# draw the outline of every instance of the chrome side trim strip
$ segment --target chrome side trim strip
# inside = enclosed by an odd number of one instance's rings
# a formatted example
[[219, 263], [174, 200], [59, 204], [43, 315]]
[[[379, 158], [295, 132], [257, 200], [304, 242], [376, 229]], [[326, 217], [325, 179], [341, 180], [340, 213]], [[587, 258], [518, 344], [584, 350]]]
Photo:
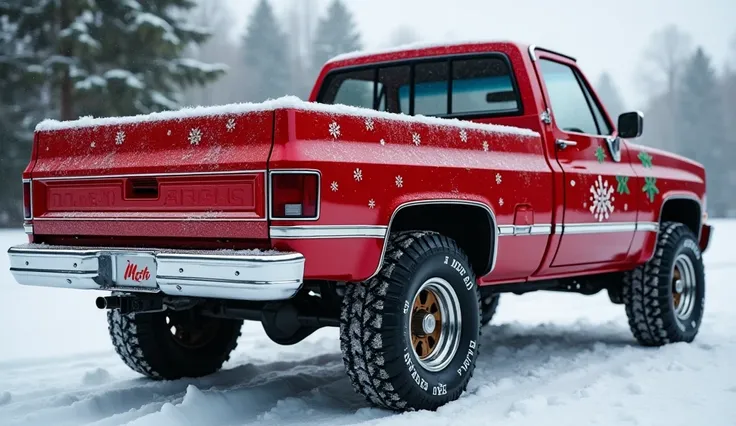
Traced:
[[551, 235], [552, 225], [546, 224], [537, 224], [533, 225], [498, 225], [499, 236], [517, 236], [540, 235]]
[[42, 181], [69, 180], [109, 179], [114, 178], [139, 177], [188, 176], [213, 175], [251, 174], [260, 173], [264, 173], [267, 171], [263, 169], [257, 169], [255, 170], [244, 170], [222, 171], [192, 172], [173, 172], [151, 173], [135, 173], [125, 174], [103, 175], [64, 176], [50, 177], [35, 178], [35, 180]]
[[579, 234], [600, 233], [623, 232], [634, 232], [636, 229], [636, 222], [610, 222], [608, 223], [579, 223], [563, 224], [563, 232], [566, 234]]
[[[25, 244], [12, 247], [8, 250], [11, 272], [18, 283], [22, 285], [109, 291], [113, 289], [134, 292], [154, 293], [159, 292], [170, 295], [256, 301], [284, 300], [292, 297], [302, 288], [305, 260], [301, 253], [269, 251], [263, 252], [250, 250], [206, 251], [100, 248], [52, 246], [35, 244]], [[116, 264], [136, 259], [150, 259], [144, 263], [150, 271], [150, 278], [143, 278], [147, 283], [120, 276]]]
[[659, 229], [659, 224], [655, 222], [611, 222], [607, 223], [583, 223], [561, 224], [555, 224], [555, 229], [556, 233], [575, 234], [589, 234], [604, 233], [627, 232], [657, 232]]
[[304, 226], [270, 226], [270, 237], [276, 239], [309, 239], [332, 238], [385, 238], [389, 227], [383, 226], [357, 225], [317, 225], [311, 226], [308, 225]]

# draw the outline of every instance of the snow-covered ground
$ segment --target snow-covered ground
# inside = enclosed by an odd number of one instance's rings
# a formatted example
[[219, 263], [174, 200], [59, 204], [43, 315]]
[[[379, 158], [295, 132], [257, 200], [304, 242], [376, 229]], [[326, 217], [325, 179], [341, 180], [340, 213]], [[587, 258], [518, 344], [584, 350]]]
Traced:
[[484, 330], [483, 348], [474, 377], [462, 398], [434, 412], [419, 412], [399, 414], [372, 408], [352, 391], [342, 365], [336, 329], [323, 329], [296, 346], [282, 347], [270, 342], [258, 324], [246, 323], [236, 352], [223, 371], [204, 379], [152, 383], [125, 368], [109, 344], [104, 314], [93, 305], [97, 293], [17, 286], [9, 272], [5, 247], [25, 241], [22, 232], [0, 232], [0, 425], [215, 425], [269, 424], [290, 425], [331, 425], [342, 424], [575, 425], [736, 425], [736, 309], [731, 305], [736, 299], [736, 257], [729, 242], [736, 240], [736, 221], [713, 221], [717, 229], [710, 250], [705, 254], [708, 284], [705, 319], [697, 342], [652, 349], [638, 348], [629, 332], [623, 307], [611, 304], [603, 293], [590, 297], [571, 294], [538, 293], [521, 296], [503, 295], [496, 320]]

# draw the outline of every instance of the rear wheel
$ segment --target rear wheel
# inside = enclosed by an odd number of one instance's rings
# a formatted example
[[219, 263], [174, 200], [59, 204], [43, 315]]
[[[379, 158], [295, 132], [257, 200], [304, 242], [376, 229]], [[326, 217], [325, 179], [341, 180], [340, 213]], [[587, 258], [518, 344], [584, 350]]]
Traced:
[[194, 309], [183, 311], [167, 311], [154, 313], [132, 314], [121, 314], [118, 308], [107, 312], [109, 333], [117, 353], [130, 368], [139, 373], [155, 379], [176, 379], [184, 377], [200, 377], [216, 372], [229, 357], [230, 353], [236, 346], [243, 320], [220, 319], [202, 316]]
[[697, 334], [703, 317], [705, 296], [705, 280], [702, 254], [697, 242], [697, 238], [689, 228], [683, 224], [674, 222], [666, 222], [661, 225], [656, 248], [652, 259], [645, 264], [625, 274], [622, 296], [632, 333], [640, 344], [648, 346], [660, 346], [668, 343], [681, 342], [692, 342]]
[[480, 325], [480, 301], [474, 273], [467, 257], [453, 240], [435, 233], [421, 232], [403, 232], [392, 235], [381, 272], [368, 282], [348, 285], [342, 304], [340, 335], [344, 363], [354, 389], [375, 406], [396, 410], [434, 410], [446, 403], [457, 399], [465, 389], [473, 373], [479, 347]]

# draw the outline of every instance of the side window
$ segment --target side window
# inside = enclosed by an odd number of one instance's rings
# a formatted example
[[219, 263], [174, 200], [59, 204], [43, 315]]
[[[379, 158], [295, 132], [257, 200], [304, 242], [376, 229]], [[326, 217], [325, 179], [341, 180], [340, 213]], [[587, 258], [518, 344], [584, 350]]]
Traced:
[[448, 90], [449, 66], [447, 60], [441, 62], [425, 63], [417, 64], [415, 68], [414, 114], [430, 116], [443, 115], [447, 114], [448, 104], [447, 105]]
[[606, 121], [602, 112], [592, 95], [588, 86], [582, 81], [581, 81], [587, 98], [592, 109], [601, 135], [611, 135], [612, 130], [607, 121]]
[[498, 58], [484, 58], [480, 59], [457, 60], [453, 61], [452, 101], [451, 108], [451, 114], [498, 113], [511, 113], [519, 110], [519, 106], [509, 70], [505, 62]]
[[574, 73], [573, 69], [568, 66], [552, 61], [541, 59], [539, 62], [545, 85], [550, 98], [552, 112], [557, 125], [561, 130], [595, 135], [599, 134], [595, 119], [590, 109], [584, 93]]
[[361, 71], [348, 72], [335, 75], [327, 83], [326, 90], [321, 94], [322, 102], [332, 104], [340, 104], [373, 109], [374, 80], [375, 70], [363, 70]]
[[409, 113], [409, 104], [408, 97], [404, 99], [399, 93], [399, 87], [408, 86], [410, 81], [411, 67], [408, 65], [399, 65], [395, 66], [390, 66], [379, 68], [378, 79], [379, 87], [386, 88], [383, 90], [379, 90], [379, 110], [394, 113]]

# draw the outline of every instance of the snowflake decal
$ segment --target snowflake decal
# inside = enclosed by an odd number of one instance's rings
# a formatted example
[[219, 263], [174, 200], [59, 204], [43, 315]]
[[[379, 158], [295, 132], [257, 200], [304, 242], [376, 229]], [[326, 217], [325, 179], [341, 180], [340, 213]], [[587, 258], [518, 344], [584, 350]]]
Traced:
[[356, 168], [354, 171], [353, 175], [355, 180], [357, 181], [361, 181], [363, 177], [362, 172], [360, 168]]
[[167, 136], [170, 136], [171, 134], [171, 130], [167, 130]]
[[605, 152], [602, 147], [598, 146], [595, 152], [596, 161], [597, 159], [598, 163], [603, 163], [605, 160]]
[[628, 211], [628, 204], [626, 203], [623, 208], [624, 208], [624, 211]]
[[374, 209], [376, 204], [374, 199], [370, 199], [368, 203], [368, 207], [371, 209]]
[[92, 141], [90, 145], [90, 148], [95, 148], [96, 146], [96, 142], [94, 141]]
[[403, 177], [399, 175], [395, 177], [395, 185], [400, 188], [403, 187]]
[[413, 133], [412, 136], [412, 140], [415, 145], [418, 146], [421, 144], [421, 136], [417, 133]]
[[366, 118], [364, 124], [365, 122], [365, 126], [366, 130], [371, 131], [375, 130], [374, 129], [374, 122], [372, 118]]
[[126, 136], [125, 132], [123, 131], [118, 131], [115, 137], [115, 144], [118, 145], [122, 145], [125, 140]]
[[642, 192], [645, 192], [650, 202], [654, 202], [655, 194], [660, 193], [656, 185], [656, 177], [645, 177], [645, 183], [642, 188]]
[[338, 190], [338, 183], [335, 181], [333, 181], [330, 186], [330, 187], [333, 192], [337, 192]]
[[194, 128], [190, 130], [188, 138], [190, 144], [193, 145], [199, 145], [200, 142], [202, 138], [202, 133], [200, 129], [198, 128]]
[[487, 141], [483, 141], [482, 146], [483, 151], [486, 151], [486, 153], [489, 149], [489, 145]]
[[608, 181], [604, 181], [600, 175], [590, 188], [591, 195], [590, 197], [591, 205], [589, 209], [595, 218], [600, 222], [610, 217], [610, 215], [614, 210], [613, 202], [615, 199], [612, 195], [614, 190], [613, 186], [609, 185]]
[[503, 198], [499, 198], [499, 202], [498, 200], [499, 206], [503, 206], [504, 205], [504, 201]]
[[576, 184], [576, 181], [575, 180], [571, 180], [570, 183], [570, 184], [573, 188]]
[[460, 137], [461, 141], [465, 143], [466, 142], [468, 141], [468, 135], [466, 130], [465, 129], [461, 129], [460, 132]]
[[381, 139], [379, 143], [380, 143], [380, 145], [384, 146], [386, 145], [386, 141], [383, 139]]
[[495, 176], [496, 185], [497, 184], [501, 184], [502, 182], [502, 177], [499, 172]]
[[230, 118], [227, 122], [226, 124], [226, 128], [227, 132], [233, 132], [236, 127], [236, 122], [234, 118]]
[[340, 125], [333, 121], [329, 126], [329, 132], [332, 137], [336, 139], [341, 135]]

